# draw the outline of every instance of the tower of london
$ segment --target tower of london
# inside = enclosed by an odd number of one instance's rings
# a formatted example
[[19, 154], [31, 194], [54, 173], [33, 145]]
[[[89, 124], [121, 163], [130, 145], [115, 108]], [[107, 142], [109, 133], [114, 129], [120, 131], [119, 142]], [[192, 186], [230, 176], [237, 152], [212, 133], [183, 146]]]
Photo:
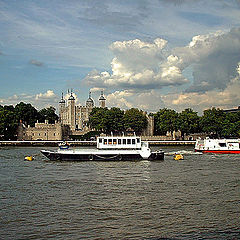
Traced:
[[[76, 100], [73, 95], [73, 94], [72, 90], [70, 96], [66, 101], [63, 97], [63, 93], [61, 99], [59, 103], [59, 115], [60, 123], [64, 125], [68, 125], [71, 131], [71, 132], [80, 131], [85, 132], [89, 130], [87, 123], [89, 119], [89, 116], [94, 106], [94, 101], [91, 96], [91, 92], [89, 92], [89, 97], [86, 102], [85, 106], [80, 105], [76, 105]], [[102, 90], [99, 100], [99, 106], [103, 108], [106, 106], [106, 100], [104, 96]]]

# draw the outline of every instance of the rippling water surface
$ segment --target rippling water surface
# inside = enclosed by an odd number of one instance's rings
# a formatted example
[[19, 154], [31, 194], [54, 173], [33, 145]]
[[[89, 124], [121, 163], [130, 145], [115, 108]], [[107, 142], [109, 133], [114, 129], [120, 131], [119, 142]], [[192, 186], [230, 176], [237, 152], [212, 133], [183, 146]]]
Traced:
[[[127, 162], [51, 162], [41, 155], [40, 148], [24, 148], [13, 147], [0, 149], [0, 239], [152, 239], [240, 239], [240, 155], [202, 155], [193, 153], [193, 147], [162, 147], [167, 154], [164, 161], [154, 162], [145, 161]], [[177, 161], [173, 160], [173, 153], [179, 150], [183, 151], [185, 160]], [[31, 162], [24, 161], [25, 155], [35, 155], [35, 160]]]

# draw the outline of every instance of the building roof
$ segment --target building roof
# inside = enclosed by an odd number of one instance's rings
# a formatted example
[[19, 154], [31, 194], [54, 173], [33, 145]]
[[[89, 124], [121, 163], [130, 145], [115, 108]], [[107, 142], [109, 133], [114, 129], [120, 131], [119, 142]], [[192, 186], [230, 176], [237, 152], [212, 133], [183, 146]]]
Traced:
[[101, 91], [101, 95], [99, 99], [100, 100], [106, 100], [104, 96], [103, 95], [103, 91]]
[[94, 103], [94, 102], [92, 98], [91, 97], [91, 92], [89, 92], [89, 97], [86, 102], [87, 103], [95, 104]]
[[63, 97], [63, 93], [62, 92], [62, 97], [60, 101], [58, 102], [61, 103], [65, 103], [65, 101]]
[[72, 94], [72, 92], [68, 100], [75, 100], [74, 96]]

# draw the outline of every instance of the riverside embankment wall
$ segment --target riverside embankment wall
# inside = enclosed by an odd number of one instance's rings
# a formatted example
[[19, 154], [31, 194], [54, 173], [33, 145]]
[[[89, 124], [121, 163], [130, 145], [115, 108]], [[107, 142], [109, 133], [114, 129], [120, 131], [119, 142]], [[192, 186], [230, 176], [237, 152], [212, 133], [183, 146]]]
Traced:
[[[6, 146], [34, 146], [38, 147], [47, 146], [55, 146], [53, 147], [59, 146], [57, 145], [63, 141], [0, 141], [0, 145], [1, 147]], [[194, 145], [195, 143], [195, 141], [176, 141], [168, 140], [170, 141], [160, 140], [150, 140], [152, 141], [147, 141], [151, 147], [151, 145]], [[96, 146], [96, 141], [68, 141], [68, 143], [72, 146]]]

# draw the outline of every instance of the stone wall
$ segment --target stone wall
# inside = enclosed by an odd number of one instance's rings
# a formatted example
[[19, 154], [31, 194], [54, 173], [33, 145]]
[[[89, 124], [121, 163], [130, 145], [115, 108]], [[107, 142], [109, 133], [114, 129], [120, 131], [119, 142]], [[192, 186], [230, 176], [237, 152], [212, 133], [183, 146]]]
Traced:
[[20, 125], [18, 129], [18, 140], [62, 140], [63, 136], [63, 127], [60, 123], [50, 124], [46, 121], [45, 123], [35, 123], [35, 127], [29, 127], [31, 126], [26, 127], [25, 125], [20, 123]]

